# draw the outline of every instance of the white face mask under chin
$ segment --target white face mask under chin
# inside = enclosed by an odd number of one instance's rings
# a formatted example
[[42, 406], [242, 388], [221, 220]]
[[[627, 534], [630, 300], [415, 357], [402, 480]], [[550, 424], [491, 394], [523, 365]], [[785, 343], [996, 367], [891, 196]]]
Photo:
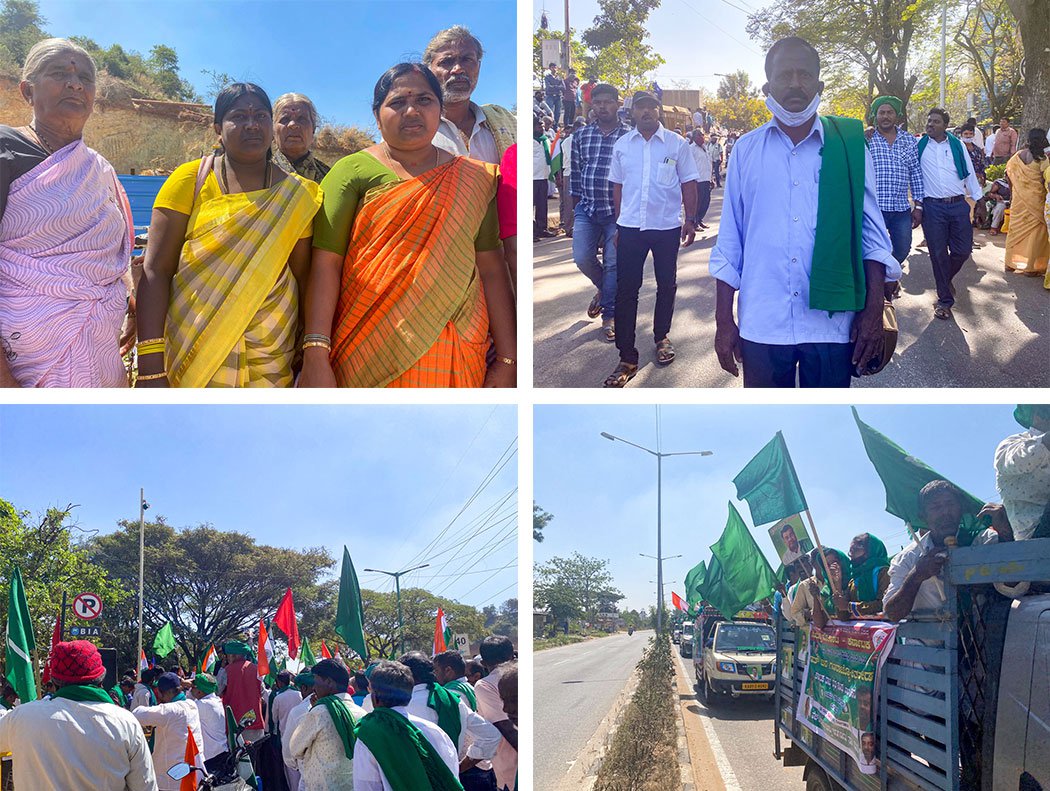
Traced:
[[797, 127], [811, 119], [816, 112], [821, 100], [821, 96], [818, 92], [805, 109], [798, 112], [791, 112], [781, 106], [771, 95], [767, 95], [765, 101], [766, 106], [777, 120], [784, 126]]

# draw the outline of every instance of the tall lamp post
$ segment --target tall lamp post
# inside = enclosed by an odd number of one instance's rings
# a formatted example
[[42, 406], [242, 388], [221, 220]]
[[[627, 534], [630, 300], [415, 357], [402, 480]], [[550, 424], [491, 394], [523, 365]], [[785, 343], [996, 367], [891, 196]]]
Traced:
[[658, 588], [657, 611], [657, 632], [662, 633], [663, 590], [662, 563], [662, 459], [666, 457], [691, 455], [710, 456], [714, 454], [710, 450], [667, 453], [653, 450], [606, 432], [601, 432], [601, 436], [611, 441], [617, 441], [625, 443], [652, 455], [657, 458], [657, 491], [658, 495], [657, 510], [657, 568]]
[[135, 659], [136, 672], [141, 673], [141, 658], [143, 654], [143, 602], [144, 580], [144, 513], [150, 506], [144, 497], [144, 488], [140, 488], [140, 511], [139, 550], [140, 554], [139, 571], [138, 602], [138, 642], [139, 652]]
[[400, 649], [402, 656], [405, 652], [404, 643], [403, 620], [400, 590], [400, 577], [410, 572], [428, 567], [430, 564], [423, 564], [418, 566], [396, 572], [367, 568], [362, 570], [366, 572], [380, 573], [394, 578], [395, 582], [397, 606], [398, 610], [398, 620]]

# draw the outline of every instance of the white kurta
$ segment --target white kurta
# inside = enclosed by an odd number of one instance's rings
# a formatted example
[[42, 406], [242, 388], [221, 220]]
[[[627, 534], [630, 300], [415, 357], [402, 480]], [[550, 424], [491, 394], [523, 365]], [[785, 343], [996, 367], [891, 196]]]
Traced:
[[0, 719], [0, 752], [12, 752], [13, 770], [18, 778], [18, 787], [35, 791], [68, 791], [72, 789], [91, 789], [95, 791], [156, 791], [157, 784], [147, 742], [140, 725], [131, 713], [113, 704], [97, 702], [77, 702], [60, 698], [30, 702], [19, 706]]
[[285, 723], [290, 712], [303, 700], [300, 692], [296, 689], [290, 689], [275, 696], [269, 716], [275, 718], [279, 732], [283, 734], [285, 727]]
[[[353, 791], [393, 791], [374, 756], [366, 745], [359, 738], [355, 745], [353, 762], [355, 767]], [[433, 747], [454, 776], [458, 777], [458, 763], [457, 752], [449, 737], [435, 724], [409, 713], [407, 707], [393, 707], [391, 710], [404, 716], [421, 731], [423, 735]]]
[[1050, 499], [1050, 451], [1044, 442], [1044, 434], [1035, 430], [1029, 430], [1005, 439], [997, 448], [995, 456], [996, 484], [1013, 529], [1015, 539], [1023, 540], [1031, 537]]
[[[346, 757], [342, 741], [325, 705], [314, 705], [302, 718], [296, 726], [290, 741], [291, 754], [297, 763], [306, 791], [352, 791], [354, 782], [353, 761]], [[338, 697], [346, 704], [356, 721], [366, 716], [364, 710], [355, 704], [348, 693], [339, 693]]]
[[[459, 759], [467, 757], [481, 761], [480, 767], [484, 770], [491, 768], [488, 760], [494, 756], [502, 738], [500, 732], [483, 717], [473, 711], [460, 699], [459, 708], [461, 727], [457, 747]], [[413, 686], [412, 697], [407, 709], [410, 714], [433, 723], [438, 724], [438, 711], [428, 707], [429, 692], [425, 683]]]
[[186, 699], [178, 701], [139, 708], [130, 713], [142, 725], [155, 727], [153, 762], [159, 791], [179, 791], [181, 781], [170, 778], [167, 773], [171, 767], [184, 761], [187, 742], [188, 729], [192, 733], [198, 750], [197, 766], [203, 767], [204, 742], [197, 707], [194, 701]]
[[141, 706], [150, 706], [151, 694], [149, 688], [141, 683], [136, 683], [131, 698], [130, 709], [133, 710]]
[[221, 699], [214, 693], [210, 693], [202, 698], [193, 700], [198, 710], [203, 741], [203, 759], [207, 760], [228, 751], [225, 711]]

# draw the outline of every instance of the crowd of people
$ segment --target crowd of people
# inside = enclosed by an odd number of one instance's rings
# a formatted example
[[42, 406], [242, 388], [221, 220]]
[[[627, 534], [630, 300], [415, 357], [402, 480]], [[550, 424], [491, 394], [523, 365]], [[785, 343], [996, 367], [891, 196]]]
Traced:
[[[752, 387], [848, 387], [854, 377], [877, 374], [888, 363], [886, 308], [898, 294], [915, 227], [922, 227], [936, 285], [931, 317], [950, 321], [957, 291], [954, 280], [972, 255], [974, 226], [999, 225], [1010, 210], [1004, 270], [1043, 277], [1049, 289], [1050, 227], [1050, 149], [1044, 129], [1030, 129], [1026, 142], [1005, 118], [997, 128], [978, 129], [975, 118], [953, 128], [947, 111], [935, 107], [925, 114], [921, 137], [906, 131], [904, 103], [895, 96], [879, 96], [870, 107], [870, 127], [860, 120], [817, 115], [823, 88], [818, 52], [804, 39], [789, 37], [776, 42], [765, 55], [766, 105], [774, 118], [760, 127], [722, 145], [709, 131], [710, 115], [700, 107], [693, 115], [694, 127], [664, 127], [659, 92], [639, 91], [622, 102], [616, 87], [604, 83], [586, 84], [585, 122], [578, 118], [559, 135], [554, 154], [546, 143], [554, 68], [545, 75], [546, 94], [536, 96], [534, 131], [534, 239], [549, 237], [546, 214], [549, 175], [557, 165], [569, 171], [562, 181], [564, 229], [572, 235], [573, 261], [596, 289], [587, 307], [588, 318], [602, 317], [600, 339], [617, 345], [619, 361], [603, 386], [624, 387], [637, 373], [640, 359], [635, 340], [642, 263], [651, 251], [657, 287], [653, 335], [655, 363], [667, 366], [677, 357], [671, 338], [679, 247], [692, 244], [710, 206], [711, 190], [720, 186], [723, 155], [727, 161], [721, 220], [708, 268], [716, 282], [715, 353], [722, 369]], [[1002, 178], [986, 179], [987, 168], [1006, 165]]]
[[[20, 702], [7, 687], [0, 708], [0, 754], [11, 754], [15, 788], [37, 791], [180, 791], [180, 781], [168, 771], [186, 761], [196, 770], [218, 778], [235, 776], [240, 755], [230, 745], [241, 744], [266, 791], [515, 791], [517, 787], [517, 665], [513, 644], [504, 636], [483, 639], [478, 657], [469, 661], [453, 650], [431, 656], [411, 651], [395, 661], [373, 661], [353, 675], [340, 658], [326, 658], [299, 673], [279, 671], [268, 689], [247, 643], [235, 640], [223, 644], [221, 667], [215, 675], [155, 667], [129, 672], [109, 692], [101, 687], [106, 674], [98, 648], [86, 640], [58, 643], [50, 660], [52, 684], [42, 700]], [[232, 739], [228, 718], [241, 724], [240, 736]]]
[[289, 92], [272, 102], [262, 86], [234, 82], [220, 91], [214, 104], [215, 151], [175, 168], [156, 197], [141, 269], [131, 267], [137, 242], [128, 201], [109, 163], [85, 144], [82, 135], [94, 108], [96, 67], [87, 51], [67, 39], [46, 39], [33, 46], [24, 62], [20, 91], [33, 113], [28, 126], [0, 128], [0, 385], [9, 386], [134, 386], [513, 387], [516, 382], [516, 120], [511, 110], [471, 101], [482, 65], [483, 46], [466, 28], [458, 25], [435, 34], [419, 63], [397, 63], [375, 83], [372, 110], [381, 140], [330, 165], [312, 151], [319, 113], [307, 95]]

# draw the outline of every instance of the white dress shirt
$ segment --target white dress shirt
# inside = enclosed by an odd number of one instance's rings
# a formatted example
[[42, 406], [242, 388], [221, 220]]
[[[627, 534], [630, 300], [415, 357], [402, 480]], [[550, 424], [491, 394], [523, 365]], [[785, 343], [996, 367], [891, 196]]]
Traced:
[[288, 690], [275, 696], [272, 705], [272, 711], [268, 712], [268, 716], [276, 718], [277, 725], [279, 732], [283, 734], [289, 713], [303, 700], [301, 694], [297, 689], [289, 688]]
[[0, 753], [9, 752], [13, 754], [13, 770], [18, 778], [18, 787], [38, 791], [69, 791], [73, 789], [91, 789], [95, 791], [157, 791], [157, 780], [148, 745], [141, 726], [131, 713], [113, 704], [97, 702], [78, 702], [62, 698], [35, 701], [19, 705], [0, 719]]
[[[184, 699], [135, 709], [131, 714], [141, 725], [154, 726], [153, 762], [159, 791], [180, 791], [180, 781], [170, 778], [167, 772], [171, 767], [184, 761], [188, 731], [192, 733], [198, 752], [202, 754], [204, 747], [198, 710], [195, 701]], [[197, 766], [203, 767], [202, 755], [197, 756]]]
[[533, 181], [539, 181], [546, 180], [550, 175], [550, 166], [547, 161], [547, 155], [545, 151], [544, 144], [540, 141], [532, 139], [533, 161]]
[[964, 151], [963, 157], [967, 170], [967, 179], [961, 180], [958, 176], [948, 137], [939, 143], [929, 138], [921, 156], [920, 162], [922, 169], [925, 198], [948, 198], [963, 195], [968, 191], [971, 198], [978, 200], [982, 197], [983, 191], [973, 169], [972, 161]]
[[[304, 786], [311, 791], [351, 791], [354, 787], [354, 765], [352, 760], [346, 757], [342, 741], [326, 706], [316, 705], [309, 709], [295, 727], [289, 744], [292, 755], [298, 766]], [[338, 697], [344, 702], [355, 720], [360, 720], [366, 713], [354, 702], [348, 693], [338, 693]]]
[[198, 713], [203, 740], [203, 757], [206, 761], [227, 751], [228, 745], [226, 734], [226, 725], [225, 712], [221, 699], [213, 692], [201, 698], [194, 700]]
[[994, 131], [984, 139], [984, 148], [986, 157], [991, 158], [992, 156], [992, 151], [994, 147], [996, 137], [996, 133]]
[[[914, 540], [891, 560], [889, 571], [890, 582], [883, 598], [884, 603], [889, 601], [900, 589], [908, 576], [915, 567], [920, 557], [933, 549], [933, 539], [928, 531], [921, 538], [917, 544]], [[947, 602], [943, 580], [939, 575], [925, 580], [920, 584], [911, 611], [934, 611], [943, 609]], [[995, 531], [988, 529], [979, 534], [973, 542], [973, 546], [998, 543], [998, 535]]]
[[[468, 758], [486, 762], [494, 756], [502, 738], [500, 732], [483, 717], [473, 711], [463, 701], [459, 699], [459, 710], [461, 726], [457, 747], [459, 759]], [[438, 716], [437, 711], [427, 706], [429, 694], [426, 684], [418, 684], [413, 687], [411, 700], [407, 708], [409, 713], [437, 724]], [[486, 765], [479, 767], [484, 770], [490, 767]]]
[[696, 181], [698, 174], [687, 141], [660, 125], [647, 141], [636, 128], [622, 136], [613, 146], [609, 177], [610, 182], [622, 185], [620, 213], [616, 223], [622, 227], [644, 230], [671, 230], [681, 226], [682, 184]]
[[689, 144], [689, 150], [692, 155], [697, 168], [698, 176], [697, 181], [702, 182], [710, 182], [712, 179], [712, 162], [710, 154], [707, 150], [706, 145], [701, 146], [694, 144]]
[[[355, 768], [353, 790], [358, 791], [393, 791], [375, 757], [360, 738], [355, 745], [353, 764]], [[391, 710], [407, 718], [413, 725], [419, 729], [454, 776], [458, 778], [458, 760], [456, 750], [449, 737], [436, 724], [411, 714], [406, 707], [392, 707]]]
[[[498, 690], [498, 686], [503, 670], [502, 664], [476, 683], [474, 689], [478, 705], [478, 713], [491, 723], [509, 721]], [[518, 765], [518, 752], [505, 738], [501, 738], [496, 754], [492, 761], [492, 766], [496, 774], [497, 786], [501, 790], [505, 787], [514, 789]]]
[[1011, 436], [1000, 443], [995, 453], [996, 486], [1000, 493], [1016, 539], [1023, 540], [1031, 537], [1050, 499], [1050, 451], [1044, 443], [1044, 434], [1031, 429]]
[[486, 122], [486, 117], [482, 108], [473, 102], [468, 104], [475, 117], [475, 124], [469, 138], [465, 141], [464, 136], [457, 125], [442, 116], [433, 142], [434, 146], [454, 155], [458, 155], [498, 165], [500, 161], [497, 144], [493, 135]]
[[[812, 130], [799, 144], [795, 146], [774, 120], [742, 136], [734, 148], [738, 154], [729, 161], [719, 234], [708, 265], [711, 275], [738, 290], [738, 322], [741, 337], [752, 342], [777, 345], [794, 345], [806, 343], [848, 343], [854, 313], [810, 309], [809, 288], [816, 229], [821, 158], [824, 139], [823, 124], [816, 118]], [[889, 236], [876, 198], [874, 166], [865, 146], [865, 177], [861, 244], [863, 258], [884, 264], [886, 281], [900, 280], [901, 266], [893, 257]]]
[[142, 706], [149, 706], [151, 699], [151, 693], [149, 688], [141, 683], [137, 682], [133, 690], [130, 705], [130, 711]]

